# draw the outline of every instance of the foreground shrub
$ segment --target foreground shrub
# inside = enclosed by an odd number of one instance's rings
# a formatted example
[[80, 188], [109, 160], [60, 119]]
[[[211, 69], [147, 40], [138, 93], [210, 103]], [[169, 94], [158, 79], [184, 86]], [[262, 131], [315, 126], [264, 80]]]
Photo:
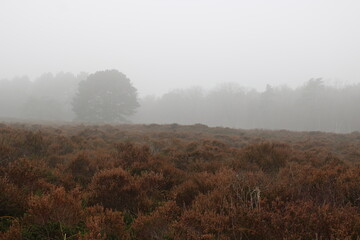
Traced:
[[291, 151], [288, 145], [276, 143], [266, 142], [256, 143], [248, 146], [242, 150], [241, 159], [243, 161], [246, 163], [251, 163], [256, 164], [259, 168], [265, 172], [271, 172], [278, 171], [280, 167], [284, 167], [287, 161], [290, 156]]
[[201, 194], [205, 194], [216, 188], [220, 186], [224, 187], [229, 185], [231, 183], [231, 179], [235, 177], [235, 172], [231, 170], [227, 169], [222, 169], [215, 173], [216, 174], [205, 172], [197, 173], [192, 175], [188, 180], [177, 186], [173, 189], [172, 194], [178, 206], [182, 207], [186, 207], [192, 204], [193, 200], [195, 199], [197, 195]]
[[48, 194], [40, 196], [32, 196], [29, 200], [29, 207], [27, 220], [33, 224], [44, 225], [50, 222], [58, 222], [63, 225], [75, 225], [81, 221], [83, 217], [83, 212], [82, 207], [81, 196], [80, 192], [76, 189], [70, 192], [66, 192], [63, 187], [59, 187], [51, 190]]
[[5, 172], [5, 174], [9, 180], [20, 188], [26, 193], [35, 193], [33, 192], [41, 193], [47, 191], [51, 186], [51, 184], [47, 183], [45, 179], [48, 171], [46, 167], [42, 161], [38, 159], [39, 160], [31, 160], [27, 158], [20, 158], [9, 164]]
[[345, 207], [335, 208], [328, 205], [318, 205], [311, 201], [292, 202], [274, 201], [268, 207], [256, 212], [250, 212], [248, 225], [256, 230], [251, 239], [358, 239], [360, 236], [360, 216], [355, 213], [356, 209], [352, 207]]
[[136, 184], [133, 177], [127, 172], [121, 168], [112, 168], [114, 169], [103, 170], [95, 174], [89, 187], [90, 191], [90, 203], [94, 205], [99, 204], [106, 208], [110, 208], [114, 210], [126, 211], [127, 210], [134, 212], [136, 212], [138, 204], [139, 188]]
[[67, 237], [77, 235], [79, 231], [84, 231], [81, 222], [83, 219], [83, 212], [80, 192], [76, 189], [70, 192], [66, 192], [62, 186], [57, 188], [53, 188], [48, 194], [40, 196], [32, 196], [29, 200], [29, 207], [28, 214], [24, 220], [25, 224], [23, 232], [25, 239], [63, 239], [66, 234]]
[[87, 230], [87, 233], [79, 239], [87, 240], [94, 239], [102, 239], [123, 240], [128, 239], [129, 235], [126, 230], [126, 226], [124, 222], [124, 217], [120, 211], [114, 211], [110, 209], [105, 209], [101, 206], [97, 205], [92, 207], [87, 208], [86, 213], [86, 220], [85, 222]]
[[27, 196], [15, 185], [9, 182], [10, 181], [6, 178], [2, 177], [1, 179], [0, 177], [0, 216], [20, 216], [25, 212], [27, 205]]
[[21, 226], [18, 220], [14, 220], [11, 225], [9, 229], [5, 232], [0, 231], [0, 240], [18, 240], [22, 239], [22, 231]]
[[167, 239], [171, 239], [170, 236], [173, 235], [172, 228], [173, 223], [179, 217], [180, 213], [180, 209], [173, 200], [164, 204], [164, 205], [159, 207], [153, 211], [150, 215], [140, 215], [135, 221], [132, 225], [132, 229], [137, 240], [138, 239], [145, 239], [154, 240]]
[[91, 163], [91, 162], [85, 153], [81, 153], [74, 159], [69, 163], [66, 169], [67, 172], [70, 172], [76, 182], [77, 182], [84, 186], [88, 184], [90, 181], [96, 170], [96, 169]]

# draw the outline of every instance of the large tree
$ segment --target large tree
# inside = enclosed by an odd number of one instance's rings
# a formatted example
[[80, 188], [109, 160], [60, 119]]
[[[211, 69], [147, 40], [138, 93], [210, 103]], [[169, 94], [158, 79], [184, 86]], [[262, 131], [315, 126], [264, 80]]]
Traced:
[[126, 117], [135, 113], [135, 110], [139, 105], [137, 98], [137, 90], [133, 86], [128, 78], [122, 73], [116, 70], [106, 70], [104, 71], [99, 71], [93, 74], [89, 75], [87, 79], [79, 83], [78, 91], [72, 102], [74, 111], [80, 121], [99, 123], [112, 123], [127, 122]]

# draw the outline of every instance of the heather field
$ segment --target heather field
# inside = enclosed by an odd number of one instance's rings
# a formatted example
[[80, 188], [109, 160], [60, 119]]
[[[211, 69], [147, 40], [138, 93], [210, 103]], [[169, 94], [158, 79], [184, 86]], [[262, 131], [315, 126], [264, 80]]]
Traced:
[[360, 239], [360, 133], [338, 134], [319, 132], [303, 132], [256, 130], [239, 130], [227, 128], [211, 128], [201, 124], [185, 126], [174, 124], [168, 125], [52, 125], [1, 123], [0, 128], [0, 239], [8, 240], [65, 239], [93, 240], [118, 239], [216, 240], [261, 239], [265, 240], [348, 239]]

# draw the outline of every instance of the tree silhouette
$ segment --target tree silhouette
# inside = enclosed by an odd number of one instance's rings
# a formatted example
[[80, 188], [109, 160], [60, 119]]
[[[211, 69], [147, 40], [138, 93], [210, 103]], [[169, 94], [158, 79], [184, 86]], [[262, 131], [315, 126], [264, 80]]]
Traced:
[[93, 74], [89, 75], [87, 79], [79, 83], [78, 92], [74, 98], [72, 103], [73, 105], [73, 110], [77, 116], [78, 120], [87, 122], [106, 123], [126, 122], [127, 121], [125, 117], [133, 114], [139, 105], [137, 98], [137, 90], [132, 85], [129, 79], [122, 73], [116, 70], [107, 70], [103, 71], [99, 71]]

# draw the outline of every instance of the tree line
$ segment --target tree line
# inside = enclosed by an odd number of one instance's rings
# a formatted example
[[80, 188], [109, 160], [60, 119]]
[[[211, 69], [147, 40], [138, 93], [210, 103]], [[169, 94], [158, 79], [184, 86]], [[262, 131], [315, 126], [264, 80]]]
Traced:
[[86, 79], [88, 75], [87, 73], [81, 73], [77, 75], [61, 72], [56, 74], [46, 73], [35, 79], [31, 80], [28, 76], [17, 77], [10, 79], [4, 79], [0, 80], [0, 118], [7, 120], [20, 119], [36, 120], [51, 121], [55, 120], [60, 121], [70, 121], [76, 117], [72, 110], [71, 103], [76, 93], [79, 82]]
[[[28, 77], [18, 77], [11, 80], [0, 80], [0, 118], [7, 120], [17, 119], [70, 122], [75, 121], [98, 123], [120, 123], [124, 122], [165, 124], [166, 123], [191, 124], [201, 123], [211, 126], [219, 126], [248, 129], [260, 128], [267, 129], [285, 129], [301, 131], [319, 131], [348, 132], [360, 130], [360, 84], [356, 84], [338, 87], [328, 85], [321, 79], [311, 79], [297, 88], [292, 88], [285, 86], [272, 86], [268, 85], [264, 91], [244, 88], [237, 84], [227, 83], [209, 91], [203, 89], [199, 87], [173, 90], [159, 97], [153, 96], [146, 96], [138, 99], [136, 89], [125, 75], [115, 70], [98, 72], [93, 74], [82, 73], [77, 75], [62, 72], [55, 75], [47, 73], [31, 81]], [[110, 79], [121, 79], [117, 82]]]
[[321, 78], [309, 80], [297, 88], [292, 88], [285, 86], [272, 86], [268, 85], [264, 91], [248, 90], [237, 84], [229, 83], [207, 92], [200, 88], [195, 88], [172, 91], [160, 97], [147, 97], [140, 100], [140, 108], [134, 120], [140, 123], [170, 123], [189, 124], [200, 123], [212, 126], [222, 126], [235, 128], [252, 129], [256, 128], [265, 129], [285, 129], [299, 131], [317, 131], [348, 132], [360, 130], [360, 84], [338, 87], [327, 85]]

